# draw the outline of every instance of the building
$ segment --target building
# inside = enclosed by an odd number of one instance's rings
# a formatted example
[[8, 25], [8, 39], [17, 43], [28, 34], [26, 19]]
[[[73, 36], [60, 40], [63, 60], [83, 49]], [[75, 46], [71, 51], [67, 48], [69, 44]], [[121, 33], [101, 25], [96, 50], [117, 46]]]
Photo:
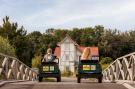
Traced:
[[[61, 71], [64, 72], [69, 71], [74, 73], [76, 70], [77, 66], [79, 62], [79, 57], [80, 57], [82, 53], [85, 48], [86, 47], [79, 46], [76, 42], [72, 40], [70, 36], [67, 35], [62, 41], [58, 43], [58, 47], [55, 48], [54, 55], [58, 57], [59, 59], [59, 66]], [[91, 51], [91, 55], [98, 55], [98, 48], [96, 47], [90, 47]]]

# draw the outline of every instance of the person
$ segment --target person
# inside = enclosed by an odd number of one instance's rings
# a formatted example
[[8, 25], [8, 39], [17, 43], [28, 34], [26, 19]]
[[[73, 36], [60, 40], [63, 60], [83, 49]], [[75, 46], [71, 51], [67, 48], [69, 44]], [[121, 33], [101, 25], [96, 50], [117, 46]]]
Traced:
[[90, 47], [86, 47], [83, 52], [81, 56], [81, 60], [89, 60], [91, 57], [91, 52]]
[[47, 54], [44, 55], [42, 62], [53, 62], [54, 60], [54, 55], [52, 53], [52, 49], [50, 48], [47, 49]]

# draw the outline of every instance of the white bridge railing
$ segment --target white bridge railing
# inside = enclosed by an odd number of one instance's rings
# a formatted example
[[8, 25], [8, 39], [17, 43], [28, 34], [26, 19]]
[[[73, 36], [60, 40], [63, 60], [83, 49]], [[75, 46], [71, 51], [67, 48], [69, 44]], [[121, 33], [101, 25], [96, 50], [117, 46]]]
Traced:
[[135, 79], [135, 52], [133, 53], [131, 53], [129, 54], [116, 59], [116, 60], [107, 67], [103, 72], [103, 79], [105, 80], [109, 80], [113, 82], [113, 81], [122, 80], [127, 80], [134, 81]]
[[14, 57], [8, 56], [1, 53], [0, 54], [0, 76], [2, 79], [11, 80], [33, 80], [37, 78], [37, 73], [29, 67], [16, 58]]

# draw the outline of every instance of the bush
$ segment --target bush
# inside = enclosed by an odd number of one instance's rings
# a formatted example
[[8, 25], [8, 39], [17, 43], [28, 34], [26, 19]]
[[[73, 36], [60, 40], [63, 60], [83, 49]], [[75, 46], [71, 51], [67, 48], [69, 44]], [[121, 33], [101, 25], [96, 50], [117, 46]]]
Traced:
[[108, 57], [103, 57], [105, 58], [101, 58], [100, 64], [101, 64], [103, 70], [107, 68], [110, 64], [112, 62], [113, 62], [112, 58]]
[[5, 55], [15, 56], [15, 48], [14, 47], [10, 45], [9, 40], [4, 38], [0, 36], [0, 53], [7, 54]]
[[111, 64], [109, 63], [113, 62], [112, 58], [108, 57], [104, 57], [103, 59], [102, 57], [100, 63], [103, 64]]
[[32, 68], [38, 68], [41, 63], [41, 56], [37, 56], [37, 54], [32, 60]]
[[62, 71], [62, 76], [65, 77], [69, 77], [74, 75], [74, 73], [70, 71], [64, 71], [63, 73]]

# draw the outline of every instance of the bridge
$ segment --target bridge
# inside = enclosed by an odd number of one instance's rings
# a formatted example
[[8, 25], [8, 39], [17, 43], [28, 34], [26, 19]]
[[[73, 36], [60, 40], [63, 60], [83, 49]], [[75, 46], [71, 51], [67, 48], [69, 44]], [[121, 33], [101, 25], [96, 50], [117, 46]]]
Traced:
[[75, 77], [69, 77], [71, 78], [66, 77], [62, 77], [62, 82], [56, 82], [56, 80], [54, 79], [49, 79], [43, 81], [45, 82], [40, 82], [40, 83], [37, 81], [38, 73], [31, 68], [26, 65], [17, 59], [18, 58], [13, 57], [0, 53], [0, 79], [2, 76], [2, 79], [0, 81], [0, 89], [135, 89], [135, 83], [134, 85], [135, 77], [135, 52], [134, 52], [116, 59], [116, 60], [109, 65], [104, 71], [103, 69], [103, 83], [97, 83], [97, 80], [93, 79], [84, 79], [83, 78], [82, 83], [77, 83]]

